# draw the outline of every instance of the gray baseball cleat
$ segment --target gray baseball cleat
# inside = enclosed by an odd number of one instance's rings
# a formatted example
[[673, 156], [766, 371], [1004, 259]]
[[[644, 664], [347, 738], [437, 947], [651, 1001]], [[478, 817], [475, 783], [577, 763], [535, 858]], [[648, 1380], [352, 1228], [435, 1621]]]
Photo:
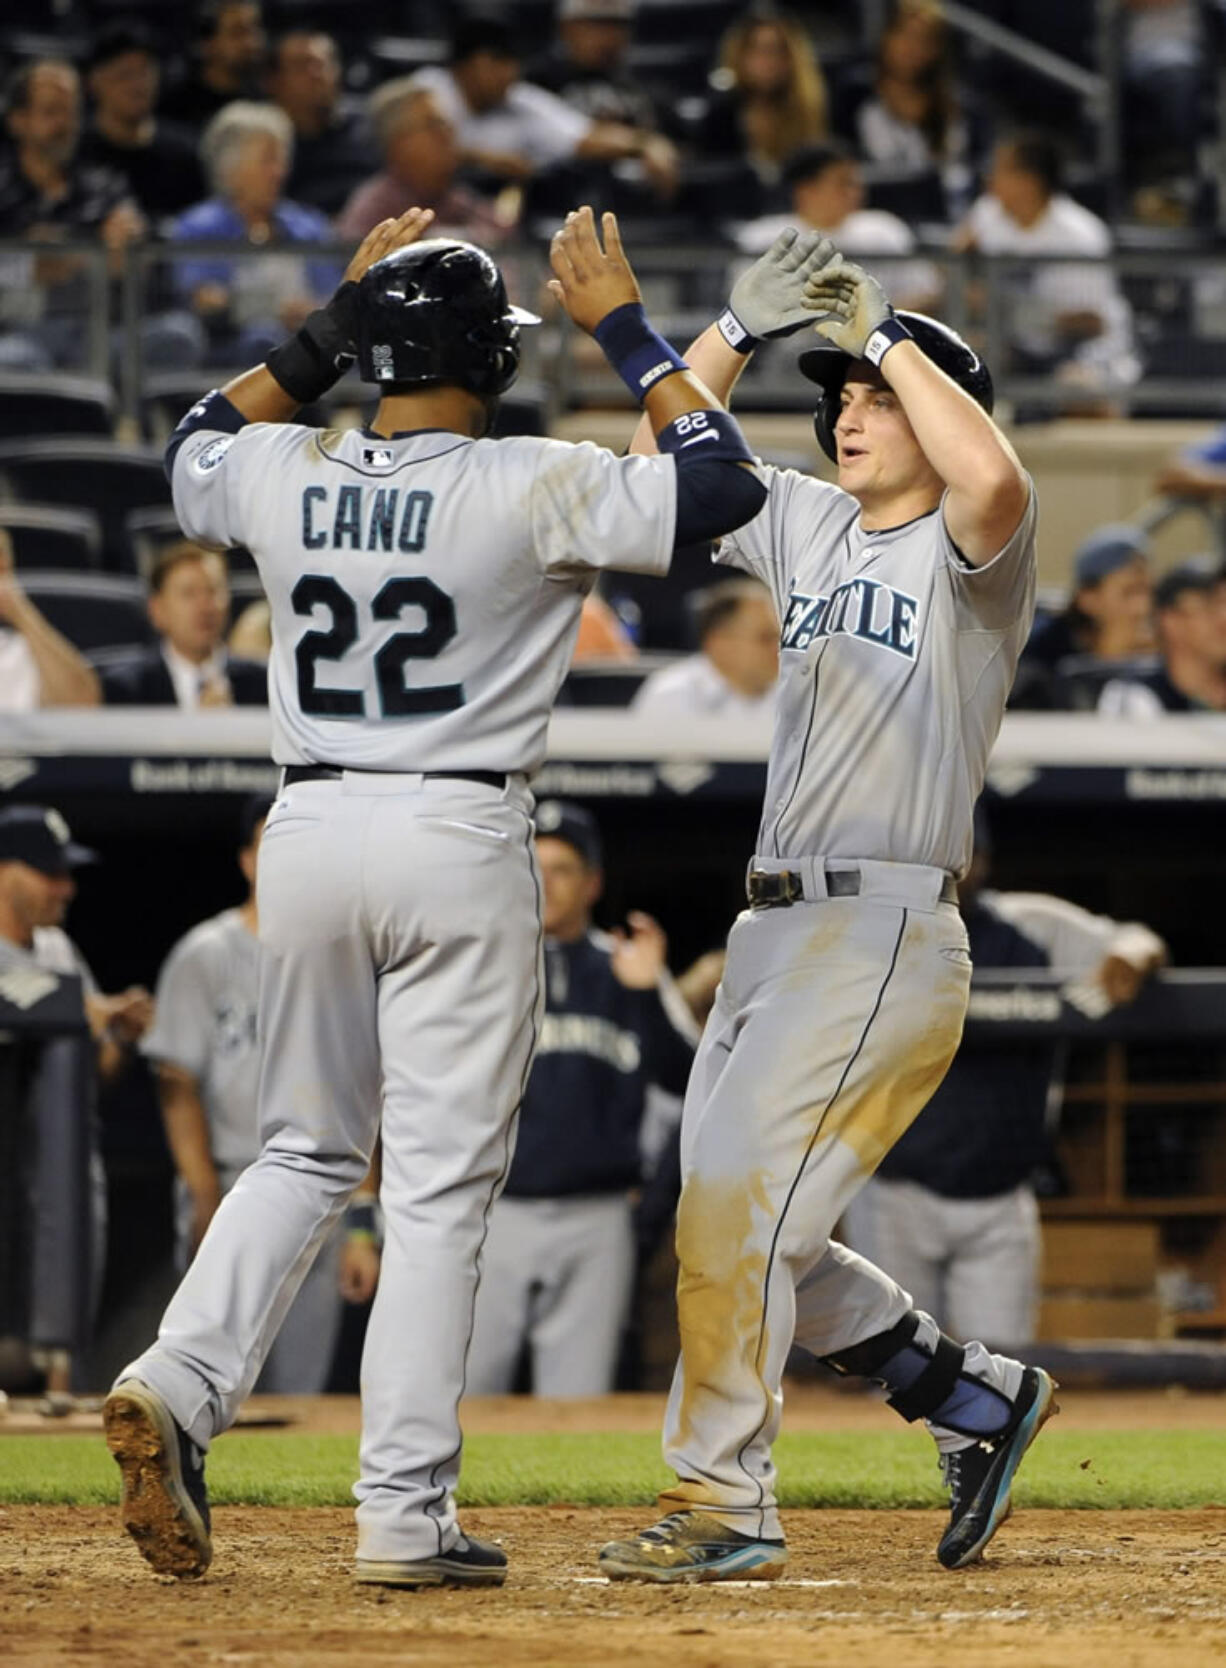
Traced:
[[487, 1542], [461, 1534], [452, 1549], [434, 1556], [413, 1560], [372, 1560], [357, 1558], [354, 1577], [359, 1583], [408, 1588], [453, 1586], [468, 1587], [497, 1587], [504, 1583], [507, 1572], [507, 1557], [500, 1548]]
[[635, 1534], [631, 1540], [609, 1542], [600, 1550], [598, 1566], [612, 1580], [637, 1580], [666, 1583], [695, 1582], [742, 1579], [774, 1579], [781, 1574], [788, 1556], [784, 1541], [752, 1537], [727, 1527], [705, 1512], [683, 1511], [667, 1515], [658, 1523]]
[[977, 1561], [1011, 1509], [1011, 1484], [1022, 1459], [1045, 1422], [1058, 1411], [1055, 1381], [1042, 1369], [1026, 1367], [1010, 1423], [1000, 1432], [941, 1457], [941, 1470], [951, 1497], [951, 1520], [939, 1544], [936, 1556], [944, 1567], [957, 1570]]
[[103, 1421], [107, 1444], [121, 1470], [123, 1484], [122, 1523], [156, 1573], [185, 1578], [201, 1576], [212, 1561], [211, 1520], [204, 1474], [204, 1454], [178, 1424], [162, 1399], [144, 1383], [132, 1378], [118, 1383], [104, 1402]]

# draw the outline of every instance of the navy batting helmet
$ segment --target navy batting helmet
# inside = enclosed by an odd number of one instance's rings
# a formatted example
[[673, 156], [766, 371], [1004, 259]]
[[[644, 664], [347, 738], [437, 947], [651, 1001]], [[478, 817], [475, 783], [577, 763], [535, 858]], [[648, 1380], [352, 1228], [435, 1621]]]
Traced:
[[434, 238], [398, 250], [371, 266], [359, 282], [358, 299], [357, 362], [362, 381], [418, 387], [456, 385], [480, 397], [498, 397], [512, 385], [518, 370], [520, 325], [540, 323], [537, 316], [509, 304], [503, 278], [495, 262], [479, 247], [461, 240]]
[[[922, 352], [989, 413], [993, 411], [994, 393], [991, 375], [983, 361], [957, 333], [942, 323], [925, 315], [899, 310], [895, 315], [908, 329]], [[840, 409], [840, 394], [850, 366], [858, 361], [841, 349], [830, 345], [807, 351], [800, 356], [799, 367], [804, 376], [818, 385], [820, 392], [813, 420], [816, 437], [824, 452], [837, 462], [837, 448], [834, 431]]]

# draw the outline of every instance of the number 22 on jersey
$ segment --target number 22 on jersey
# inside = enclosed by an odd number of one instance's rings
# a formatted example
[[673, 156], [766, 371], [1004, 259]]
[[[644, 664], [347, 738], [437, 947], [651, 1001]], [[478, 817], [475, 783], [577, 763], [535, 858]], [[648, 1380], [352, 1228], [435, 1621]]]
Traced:
[[[405, 609], [414, 608], [425, 617], [421, 628], [392, 633], [373, 656], [380, 718], [424, 716], [452, 711], [464, 704], [463, 686], [459, 683], [411, 687], [406, 679], [409, 661], [436, 658], [457, 634], [454, 600], [430, 578], [418, 575], [388, 578], [370, 604], [374, 621], [398, 621]], [[333, 575], [306, 573], [295, 584], [290, 598], [295, 614], [310, 619], [320, 607], [330, 614], [329, 628], [306, 631], [295, 648], [299, 705], [304, 714], [343, 719], [367, 718], [365, 694], [358, 688], [318, 687], [316, 672], [319, 661], [341, 661], [357, 641], [360, 629], [357, 602]], [[399, 549], [416, 552], [423, 548], [427, 515], [405, 515], [400, 530]], [[360, 521], [338, 515], [332, 541], [335, 548], [362, 549]], [[392, 548], [392, 514], [371, 516], [368, 549]], [[326, 541], [318, 532], [304, 542], [316, 549]], [[395, 504], [395, 493], [376, 498], [376, 512], [389, 499]], [[428, 499], [429, 494], [411, 494], [408, 501]], [[304, 494], [326, 496], [322, 488]]]

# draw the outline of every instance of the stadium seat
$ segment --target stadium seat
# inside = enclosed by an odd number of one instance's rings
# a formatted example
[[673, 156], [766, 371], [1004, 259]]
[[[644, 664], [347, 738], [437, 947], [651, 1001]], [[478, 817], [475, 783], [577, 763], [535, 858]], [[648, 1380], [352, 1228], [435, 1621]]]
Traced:
[[131, 571], [132, 559], [127, 540], [125, 518], [132, 509], [170, 503], [170, 491], [159, 452], [141, 447], [126, 447], [99, 439], [48, 439], [0, 442], [0, 509], [5, 501], [67, 504], [95, 511], [102, 527], [103, 567], [113, 571]]
[[108, 383], [87, 378], [40, 373], [40, 374], [0, 374], [0, 438], [29, 438], [41, 435], [72, 436], [113, 434], [116, 396]]
[[[158, 553], [166, 546], [181, 541], [184, 537], [172, 506], [160, 506], [131, 511], [125, 519], [127, 537], [132, 556], [132, 566], [141, 577], [147, 579]], [[255, 573], [255, 564], [250, 552], [242, 547], [233, 547], [225, 553], [231, 575]]]
[[0, 505], [0, 527], [8, 532], [12, 545], [15, 564], [19, 571], [48, 569], [93, 570], [100, 565], [102, 540], [97, 516], [86, 510], [24, 504], [20, 505]]
[[40, 570], [23, 575], [23, 587], [47, 619], [82, 652], [89, 653], [100, 649], [151, 642], [154, 633], [146, 613], [144, 588], [137, 579], [112, 575], [86, 575]]
[[548, 435], [548, 397], [544, 385], [527, 381], [517, 382], [511, 391], [501, 397], [492, 432], [495, 437], [520, 436], [524, 435], [543, 436]]

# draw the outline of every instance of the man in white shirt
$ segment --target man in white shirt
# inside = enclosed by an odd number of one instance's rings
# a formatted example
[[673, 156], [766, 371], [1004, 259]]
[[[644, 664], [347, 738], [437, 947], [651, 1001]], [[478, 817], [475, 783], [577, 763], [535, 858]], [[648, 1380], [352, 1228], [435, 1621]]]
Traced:
[[[797, 224], [819, 230], [833, 239], [846, 256], [870, 267], [896, 307], [931, 313], [939, 303], [942, 281], [939, 271], [930, 261], [895, 258], [912, 256], [917, 242], [911, 229], [897, 214], [864, 207], [865, 191], [860, 164], [852, 148], [839, 141], [830, 141], [798, 150], [785, 165], [781, 181], [790, 194], [791, 212], [760, 217], [734, 228], [734, 238], [741, 251], [756, 256], [767, 250], [785, 226]], [[872, 257], [888, 257], [884, 265], [876, 266]]]
[[228, 655], [225, 644], [230, 597], [224, 556], [183, 541], [160, 553], [150, 577], [149, 617], [159, 637], [158, 645], [135, 648], [125, 660], [107, 668], [101, 679], [104, 704], [175, 705], [188, 710], [209, 706], [267, 704], [267, 667]]
[[1059, 379], [1096, 391], [1134, 384], [1142, 370], [1135, 351], [1131, 310], [1107, 261], [1113, 243], [1107, 224], [1061, 189], [1061, 159], [1055, 143], [1043, 134], [1016, 137], [997, 146], [984, 194], [973, 204], [954, 246], [995, 256], [1091, 256], [1085, 263], [1037, 261], [1020, 276], [1010, 275], [1009, 327], [1016, 352], [1027, 362], [1023, 369], [1055, 372]]
[[444, 115], [456, 126], [466, 163], [498, 179], [521, 182], [543, 170], [568, 161], [612, 162], [637, 157], [653, 182], [669, 186], [672, 151], [663, 156], [658, 134], [619, 122], [593, 119], [545, 89], [521, 80], [515, 33], [510, 25], [492, 17], [471, 17], [460, 22], [454, 34], [450, 62], [446, 67], [423, 67], [413, 79], [434, 92]]
[[701, 651], [647, 677], [635, 695], [631, 709], [638, 714], [661, 715], [737, 717], [773, 716], [775, 687], [779, 662], [779, 623], [768, 592], [760, 582], [748, 578], [721, 582], [702, 593], [697, 603], [697, 628]]
[[13, 570], [12, 542], [9, 533], [0, 527], [0, 712], [24, 712], [51, 706], [95, 705], [99, 698], [98, 676], [67, 639], [52, 627], [23, 590]]

